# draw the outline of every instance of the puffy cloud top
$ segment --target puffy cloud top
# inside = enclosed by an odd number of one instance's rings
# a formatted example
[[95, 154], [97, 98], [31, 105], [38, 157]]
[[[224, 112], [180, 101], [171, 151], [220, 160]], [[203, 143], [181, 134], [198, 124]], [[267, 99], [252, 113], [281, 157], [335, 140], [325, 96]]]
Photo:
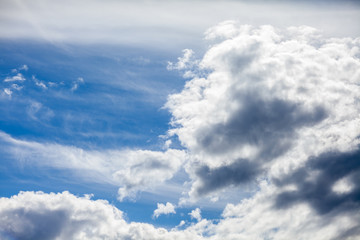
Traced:
[[[193, 68], [196, 63], [198, 72], [209, 72], [205, 77], [197, 76], [187, 82], [182, 92], [170, 96], [167, 105], [173, 116], [171, 134], [176, 134], [183, 145], [189, 149], [193, 161], [188, 167], [188, 171], [194, 180], [191, 196], [199, 196], [219, 190], [231, 185], [237, 185], [254, 180], [268, 170], [276, 176], [282, 172], [288, 172], [305, 162], [310, 157], [336, 149], [340, 151], [351, 151], [356, 149], [359, 143], [360, 127], [359, 109], [360, 87], [360, 49], [360, 39], [342, 38], [324, 38], [314, 29], [306, 26], [289, 28], [285, 30], [278, 30], [269, 25], [256, 28], [231, 21], [227, 21], [207, 30], [207, 38], [214, 42], [201, 60], [194, 60], [194, 64], [188, 64]], [[188, 50], [184, 57], [178, 60], [188, 59]]]
[[158, 209], [154, 210], [153, 216], [154, 218], [158, 218], [161, 214], [165, 214], [176, 213], [175, 208], [176, 207], [172, 204], [168, 202], [165, 204], [159, 203], [157, 204], [157, 208]]

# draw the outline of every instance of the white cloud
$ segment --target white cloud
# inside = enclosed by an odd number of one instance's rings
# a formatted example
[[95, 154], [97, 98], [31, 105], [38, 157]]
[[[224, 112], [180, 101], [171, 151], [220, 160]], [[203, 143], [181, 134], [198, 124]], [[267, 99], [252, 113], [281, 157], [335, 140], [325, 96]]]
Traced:
[[11, 88], [16, 90], [19, 91], [24, 87], [22, 86], [17, 85], [19, 84], [13, 84], [12, 83]]
[[[186, 151], [168, 149], [162, 152], [129, 149], [98, 151], [60, 145], [19, 140], [0, 132], [3, 148], [22, 162], [74, 171], [85, 180], [105, 182], [119, 185], [119, 200], [131, 196], [140, 190], [145, 190], [171, 179], [184, 163], [192, 181], [192, 188], [188, 196], [194, 200], [211, 194], [211, 199], [223, 198], [221, 192], [231, 186], [237, 187], [252, 183], [258, 185], [253, 196], [242, 200], [237, 204], [228, 204], [219, 220], [214, 222], [201, 218], [200, 208], [193, 210], [189, 215], [198, 221], [182, 231], [157, 229], [148, 224], [124, 222], [119, 212], [103, 202], [112, 219], [115, 211], [120, 219], [109, 223], [105, 214], [93, 221], [97, 207], [88, 210], [86, 206], [95, 202], [87, 199], [82, 202], [85, 210], [53, 212], [53, 206], [73, 206], [66, 199], [80, 199], [66, 193], [54, 195], [28, 193], [9, 199], [1, 198], [2, 213], [7, 222], [0, 226], [10, 233], [21, 238], [26, 231], [33, 234], [56, 234], [70, 238], [95, 238], [101, 238], [162, 239], [350, 239], [359, 236], [360, 213], [358, 201], [360, 168], [359, 162], [360, 106], [360, 38], [324, 38], [315, 29], [307, 27], [296, 27], [281, 31], [268, 25], [257, 28], [241, 25], [237, 22], [227, 21], [207, 31], [207, 37], [212, 43], [202, 59], [187, 63], [192, 55], [190, 50], [184, 51], [185, 55], [174, 68], [184, 70], [188, 67], [205, 72], [192, 72], [193, 76], [181, 93], [170, 95], [167, 105], [173, 116], [173, 126], [168, 135], [177, 135]], [[168, 212], [175, 211], [175, 207], [168, 203], [159, 205], [153, 216]], [[14, 213], [22, 213], [25, 206], [44, 215], [28, 214], [20, 222]], [[79, 219], [74, 213], [84, 217], [76, 230], [67, 225], [68, 219]], [[40, 227], [44, 220], [56, 228], [44, 233]], [[104, 226], [91, 225], [105, 218]], [[31, 204], [25, 200], [41, 195]], [[59, 198], [65, 195], [66, 201], [52, 200]]]
[[337, 181], [336, 181], [332, 188], [332, 191], [336, 192], [338, 194], [345, 194], [350, 192], [353, 191], [354, 187], [355, 187], [353, 183], [347, 178], [343, 178]]
[[305, 204], [300, 204], [287, 209], [273, 209], [272, 200], [277, 190], [274, 186], [263, 181], [260, 185], [261, 189], [254, 197], [242, 201], [238, 205], [229, 204], [225, 209], [223, 213], [223, 218], [215, 227], [216, 237], [213, 239], [317, 239], [321, 240], [330, 239], [355, 239], [360, 233], [355, 229], [359, 229], [359, 210], [337, 216], [330, 215], [324, 216], [317, 215], [310, 207]]
[[10, 77], [6, 77], [4, 80], [4, 82], [8, 82], [19, 81], [24, 81], [26, 80], [24, 76], [20, 73], [17, 74], [17, 75]]
[[15, 139], [8, 135], [0, 132], [0, 138], [4, 146], [8, 146], [3, 149], [13, 155], [15, 159], [25, 164], [35, 165], [39, 167], [46, 166], [61, 169], [71, 170], [76, 172], [78, 176], [84, 180], [114, 184], [120, 187], [118, 192], [120, 201], [127, 197], [134, 197], [137, 191], [149, 189], [162, 183], [172, 178], [182, 165], [185, 160], [186, 156], [184, 151], [172, 149], [168, 149], [164, 152], [143, 150], [130, 150], [132, 149], [98, 151], [94, 150], [86, 150], [76, 147], [57, 144], [32, 142]]
[[154, 218], [158, 218], [159, 216], [163, 214], [167, 215], [171, 213], [175, 214], [176, 213], [174, 205], [168, 202], [165, 205], [161, 203], [159, 203], [157, 204], [157, 208], [158, 209], [154, 210], [153, 216]]
[[4, 90], [3, 90], [5, 94], [6, 94], [11, 97], [11, 96], [13, 92], [8, 88], [4, 88]]
[[46, 84], [38, 79], [34, 76], [32, 76], [32, 78], [36, 85], [37, 86], [44, 89], [48, 89], [47, 88]]
[[198, 232], [202, 229], [196, 228], [190, 228], [181, 232], [175, 230], [171, 231], [161, 228], [156, 228], [150, 224], [133, 222], [127, 223], [123, 218], [123, 213], [119, 210], [104, 200], [91, 200], [89, 196], [77, 197], [67, 192], [54, 194], [54, 193], [47, 194], [42, 192], [20, 192], [19, 194], [8, 198], [0, 198], [0, 237], [15, 239], [57, 239], [61, 240], [70, 239], [147, 239], [202, 239]]
[[201, 221], [201, 210], [198, 208], [197, 208], [193, 210], [188, 214], [192, 217], [191, 218], [198, 220], [196, 221]]
[[334, 149], [345, 152], [354, 150], [359, 143], [360, 128], [355, 127], [360, 125], [359, 108], [360, 89], [359, 84], [360, 69], [359, 52], [360, 39], [356, 38], [331, 39], [323, 38], [314, 28], [306, 27], [290, 28], [284, 31], [278, 30], [270, 26], [255, 28], [247, 25], [243, 26], [236, 22], [229, 21], [207, 30], [208, 37], [215, 41], [198, 64], [198, 68], [210, 73], [204, 77], [198, 76], [187, 82], [182, 93], [170, 95], [167, 105], [173, 116], [173, 128], [168, 132], [178, 136], [183, 146], [188, 149], [192, 158], [187, 169], [194, 181], [190, 197], [197, 197], [221, 190], [229, 186], [245, 184], [255, 180], [269, 169], [272, 176], [291, 171], [309, 158]]
[[78, 89], [79, 85], [84, 83], [84, 79], [82, 77], [78, 77], [76, 81], [74, 81], [72, 86], [71, 91], [74, 91]]
[[19, 68], [18, 69], [19, 71], [24, 70], [24, 71], [28, 71], [29, 67], [25, 64]]

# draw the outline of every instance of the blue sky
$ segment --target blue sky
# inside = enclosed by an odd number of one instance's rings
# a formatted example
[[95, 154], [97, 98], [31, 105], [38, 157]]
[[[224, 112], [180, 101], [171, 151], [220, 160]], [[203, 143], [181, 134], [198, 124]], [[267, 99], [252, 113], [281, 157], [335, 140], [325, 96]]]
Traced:
[[360, 8], [357, 1], [176, 1], [44, 1], [1, 1], [0, 20], [0, 210], [0, 237], [6, 239], [310, 239], [348, 239], [359, 237], [360, 207], [359, 192], [360, 166], [359, 161], [360, 37]]

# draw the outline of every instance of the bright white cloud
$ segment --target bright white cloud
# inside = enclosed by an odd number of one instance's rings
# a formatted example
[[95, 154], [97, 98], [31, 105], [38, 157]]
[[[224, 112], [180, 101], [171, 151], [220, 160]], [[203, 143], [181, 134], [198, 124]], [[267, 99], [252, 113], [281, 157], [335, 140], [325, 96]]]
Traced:
[[198, 64], [197, 69], [204, 72], [187, 82], [182, 92], [169, 96], [167, 105], [173, 116], [173, 127], [168, 134], [178, 136], [182, 144], [188, 149], [190, 160], [186, 169], [194, 181], [189, 195], [192, 199], [219, 192], [230, 186], [242, 186], [249, 183], [260, 183], [260, 188], [254, 196], [243, 200], [237, 205], [229, 204], [224, 211], [222, 220], [212, 228], [213, 239], [350, 239], [359, 235], [359, 200], [355, 197], [359, 190], [360, 167], [358, 163], [360, 126], [360, 38], [325, 38], [315, 29], [304, 26], [279, 30], [268, 25], [257, 28], [234, 21], [227, 21], [207, 30], [207, 39], [213, 43]]
[[13, 92], [12, 93], [11, 89], [7, 88], [3, 88], [5, 89], [3, 90], [5, 94], [11, 97], [11, 96]]
[[201, 210], [198, 208], [197, 208], [193, 210], [188, 214], [192, 217], [191, 218], [198, 220], [196, 221], [200, 221], [202, 217], [201, 216]]
[[157, 208], [158, 209], [154, 210], [153, 216], [154, 218], [158, 218], [160, 215], [164, 214], [166, 215], [171, 213], [175, 214], [176, 213], [174, 205], [168, 202], [165, 204], [159, 203], [157, 204]]
[[271, 169], [271, 175], [288, 172], [300, 165], [310, 157], [330, 150], [349, 151], [354, 150], [359, 143], [360, 127], [359, 108], [360, 90], [359, 84], [360, 74], [359, 48], [360, 38], [324, 39], [315, 29], [308, 27], [290, 28], [282, 32], [270, 26], [255, 28], [232, 21], [227, 21], [207, 31], [207, 37], [215, 41], [198, 64], [198, 69], [210, 73], [205, 77], [198, 76], [187, 82], [182, 93], [170, 95], [167, 105], [173, 116], [173, 129], [168, 133], [177, 135], [182, 143], [190, 152], [192, 159], [187, 170], [194, 180], [193, 188], [190, 193], [191, 197], [201, 196], [227, 187], [249, 182]]
[[65, 146], [56, 144], [32, 142], [15, 139], [4, 133], [0, 132], [0, 138], [5, 151], [13, 155], [16, 159], [24, 164], [38, 165], [39, 167], [44, 166], [75, 171], [79, 177], [87, 181], [93, 181], [113, 184], [119, 186], [119, 200], [123, 200], [126, 197], [134, 197], [137, 191], [149, 189], [172, 178], [185, 161], [186, 156], [184, 151], [172, 149], [168, 149], [164, 152], [143, 150], [132, 150], [128, 149], [120, 150], [108, 150], [104, 151], [86, 150], [71, 146]]
[[[74, 171], [85, 180], [106, 182], [119, 185], [119, 200], [131, 196], [140, 190], [145, 190], [171, 179], [184, 164], [193, 184], [188, 197], [196, 199], [216, 193], [212, 198], [222, 197], [220, 192], [232, 186], [238, 187], [249, 183], [258, 184], [254, 195], [235, 204], [228, 204], [219, 220], [214, 222], [202, 219], [199, 207], [188, 214], [198, 221], [180, 232], [176, 227], [171, 231], [155, 228], [149, 224], [127, 223], [122, 219], [121, 212], [103, 201], [92, 201], [86, 198], [78, 198], [68, 193], [59, 194], [23, 193], [10, 199], [4, 197], [0, 201], [1, 210], [0, 217], [5, 220], [0, 223], [3, 232], [20, 238], [29, 233], [36, 237], [47, 237], [60, 236], [66, 239], [86, 238], [173, 239], [354, 239], [360, 235], [359, 186], [360, 167], [359, 163], [360, 109], [360, 38], [326, 38], [313, 28], [303, 26], [279, 30], [270, 26], [256, 28], [229, 20], [208, 30], [206, 39], [213, 42], [202, 59], [196, 60], [190, 50], [186, 50], [183, 57], [169, 68], [184, 70], [191, 68], [192, 79], [187, 82], [183, 92], [169, 96], [167, 106], [173, 115], [172, 128], [168, 135], [176, 135], [187, 151], [168, 149], [162, 152], [141, 150], [108, 150], [104, 151], [86, 150], [76, 147], [19, 140], [0, 132], [0, 138], [5, 150], [22, 162]], [[176, 211], [171, 203], [159, 204], [153, 217]], [[40, 226], [47, 223], [56, 227], [45, 233]], [[112, 209], [103, 213], [97, 214], [97, 208]], [[80, 219], [76, 229], [72, 228], [76, 219]], [[75, 202], [81, 202], [81, 206], [75, 208]], [[95, 202], [99, 205], [86, 208]]]
[[17, 75], [10, 77], [6, 77], [4, 80], [4, 82], [9, 82], [20, 81], [24, 81], [26, 80], [24, 76], [20, 73], [17, 74]]
[[82, 197], [78, 197], [66, 192], [54, 194], [54, 193], [47, 194], [42, 192], [22, 192], [10, 198], [0, 198], [0, 237], [6, 239], [8, 238], [13, 239], [55, 239], [63, 240], [68, 239], [86, 240], [91, 239], [147, 239], [151, 240], [158, 239], [203, 239], [199, 233], [200, 227], [187, 229], [181, 232], [175, 230], [169, 231], [162, 228], [156, 228], [149, 224], [132, 222], [128, 224], [123, 218], [123, 213], [119, 210], [104, 200], [91, 200], [88, 196]]
[[305, 204], [300, 204], [287, 209], [275, 209], [272, 204], [273, 198], [276, 194], [277, 189], [269, 183], [261, 182], [260, 186], [261, 190], [252, 198], [243, 200], [238, 205], [229, 204], [225, 209], [223, 213], [223, 218], [215, 227], [216, 237], [213, 239], [317, 239], [321, 240], [332, 239], [355, 239], [360, 233], [355, 229], [359, 229], [359, 210], [349, 213], [337, 216], [329, 215], [325, 216], [317, 215], [310, 207]]

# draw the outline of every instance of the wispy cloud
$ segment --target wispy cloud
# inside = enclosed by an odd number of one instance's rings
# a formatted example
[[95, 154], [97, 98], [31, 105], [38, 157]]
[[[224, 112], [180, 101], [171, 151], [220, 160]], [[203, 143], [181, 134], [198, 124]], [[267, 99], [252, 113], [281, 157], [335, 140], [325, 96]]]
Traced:
[[43, 82], [38, 79], [33, 75], [32, 78], [33, 82], [34, 81], [36, 85], [37, 86], [43, 89], [47, 89], [48, 88], [44, 82]]
[[[158, 151], [138, 150], [132, 150], [128, 149], [120, 150], [108, 150], [104, 151], [86, 150], [71, 146], [66, 146], [50, 143], [43, 143], [20, 140], [13, 138], [6, 133], [0, 132], [0, 138], [3, 144], [3, 151], [7, 152], [19, 161], [40, 167], [52, 167], [54, 168], [75, 171], [79, 177], [85, 181], [92, 181], [112, 184], [120, 187], [118, 192], [120, 201], [127, 197], [135, 197], [136, 192], [140, 190], [146, 190], [172, 178], [182, 165], [186, 157], [185, 152], [180, 150], [170, 149], [163, 152]], [[35, 111], [40, 107], [36, 104]]]
[[20, 73], [17, 74], [17, 75], [9, 77], [6, 77], [4, 80], [4, 82], [8, 82], [19, 81], [24, 81], [26, 80], [24, 76]]

